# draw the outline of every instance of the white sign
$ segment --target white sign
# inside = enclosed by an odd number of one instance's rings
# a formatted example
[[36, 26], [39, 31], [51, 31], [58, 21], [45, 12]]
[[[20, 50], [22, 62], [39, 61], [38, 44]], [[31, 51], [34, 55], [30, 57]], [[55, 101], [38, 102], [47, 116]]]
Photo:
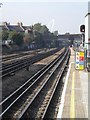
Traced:
[[76, 52], [76, 61], [75, 68], [78, 70], [83, 70], [84, 68], [84, 52]]

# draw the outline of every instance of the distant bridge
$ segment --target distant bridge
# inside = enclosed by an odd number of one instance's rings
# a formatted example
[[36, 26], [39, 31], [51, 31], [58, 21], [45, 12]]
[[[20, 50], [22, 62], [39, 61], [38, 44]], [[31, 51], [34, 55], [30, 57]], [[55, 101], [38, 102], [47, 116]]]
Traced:
[[58, 40], [81, 40], [81, 34], [60, 34], [62, 35], [58, 35]]

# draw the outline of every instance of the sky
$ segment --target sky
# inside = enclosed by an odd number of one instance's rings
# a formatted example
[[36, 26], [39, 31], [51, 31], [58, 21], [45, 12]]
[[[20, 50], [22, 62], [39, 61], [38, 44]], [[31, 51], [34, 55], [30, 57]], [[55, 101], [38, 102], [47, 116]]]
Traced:
[[32, 25], [39, 22], [40, 23], [46, 25], [48, 25], [47, 26], [51, 32], [58, 30], [59, 34], [63, 34], [68, 32], [71, 33], [80, 33], [80, 29], [79, 31], [80, 25], [85, 23], [85, 16], [88, 10], [88, 2], [55, 2], [47, 2], [39, 2], [41, 1], [35, 2], [30, 2], [27, 0], [27, 2], [20, 2], [20, 0], [19, 1], [19, 2], [16, 0], [18, 2], [11, 2], [8, 0], [5, 2], [4, 0], [2, 7], [0, 8], [1, 18], [0, 22], [6, 21], [11, 23], [9, 24], [17, 24], [17, 22], [22, 22], [24, 26], [25, 25]]

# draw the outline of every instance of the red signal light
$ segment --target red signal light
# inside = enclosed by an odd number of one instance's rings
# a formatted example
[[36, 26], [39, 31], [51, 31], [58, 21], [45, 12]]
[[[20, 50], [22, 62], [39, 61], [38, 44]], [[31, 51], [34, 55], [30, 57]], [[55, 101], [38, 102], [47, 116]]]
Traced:
[[82, 29], [82, 32], [84, 32], [84, 29]]
[[80, 27], [80, 31], [83, 32], [85, 32], [85, 25], [81, 25]]

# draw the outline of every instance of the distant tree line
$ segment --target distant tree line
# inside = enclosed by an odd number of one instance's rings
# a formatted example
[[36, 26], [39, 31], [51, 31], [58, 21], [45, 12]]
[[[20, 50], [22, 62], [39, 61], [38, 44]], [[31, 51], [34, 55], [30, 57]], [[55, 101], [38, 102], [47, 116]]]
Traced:
[[[49, 38], [52, 38], [58, 35], [58, 31], [54, 31], [53, 33], [50, 32], [46, 25], [41, 25], [41, 23], [37, 23], [32, 26], [32, 31], [28, 33], [23, 32], [22, 34], [22, 32], [14, 31], [10, 31], [2, 30], [2, 38], [3, 42], [5, 40], [12, 40], [16, 45], [21, 46], [25, 44], [29, 45], [28, 46], [32, 43], [34, 43], [39, 47], [44, 47], [46, 43], [45, 40]], [[48, 42], [52, 42], [49, 44], [54, 44], [54, 41], [52, 40]]]

